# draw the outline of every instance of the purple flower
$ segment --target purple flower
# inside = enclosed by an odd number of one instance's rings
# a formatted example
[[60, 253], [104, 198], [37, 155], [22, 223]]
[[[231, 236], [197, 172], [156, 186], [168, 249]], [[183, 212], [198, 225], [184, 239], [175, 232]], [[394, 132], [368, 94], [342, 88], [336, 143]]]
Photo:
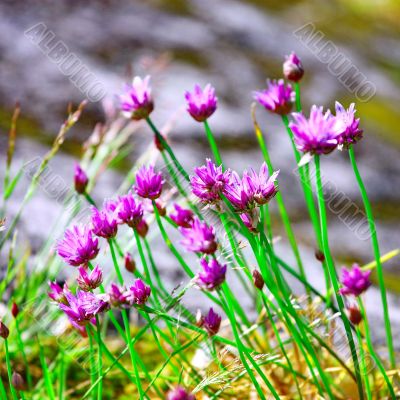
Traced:
[[312, 105], [309, 120], [301, 113], [294, 113], [292, 114], [294, 121], [290, 123], [290, 128], [294, 135], [294, 140], [299, 151], [306, 153], [308, 152], [312, 154], [328, 154], [336, 148], [338, 144], [338, 137], [340, 133], [337, 128], [336, 118], [332, 116], [329, 110], [323, 113], [323, 107], [319, 107]]
[[112, 283], [107, 293], [109, 297], [109, 301], [113, 307], [121, 307], [126, 308], [130, 306], [126, 290], [124, 287], [120, 287], [114, 283]]
[[135, 200], [135, 199], [131, 192], [127, 193], [129, 194], [119, 197], [118, 204], [116, 210], [116, 214], [120, 223], [126, 223], [129, 227], [135, 228], [143, 218], [143, 208], [141, 203]]
[[89, 181], [87, 176], [83, 169], [81, 168], [79, 164], [76, 163], [75, 166], [74, 179], [74, 183], [75, 189], [77, 193], [81, 194], [85, 193], [86, 189], [87, 186]]
[[109, 308], [109, 304], [100, 297], [90, 292], [86, 292], [78, 290], [75, 297], [70, 291], [66, 291], [65, 295], [68, 302], [68, 304], [59, 304], [60, 309], [65, 313], [74, 326], [83, 326], [92, 321], [94, 317]]
[[150, 165], [149, 167], [143, 166], [139, 169], [136, 175], [136, 179], [135, 190], [138, 195], [143, 198], [154, 200], [160, 197], [162, 190], [163, 181], [161, 173], [156, 173], [154, 170], [154, 165]]
[[278, 81], [272, 80], [267, 80], [267, 89], [258, 92], [254, 92], [253, 96], [255, 100], [263, 106], [268, 110], [272, 112], [280, 115], [284, 115], [288, 114], [291, 110], [295, 95], [290, 84], [285, 85], [283, 79]]
[[343, 286], [339, 291], [342, 295], [351, 295], [358, 296], [368, 289], [371, 285], [370, 277], [371, 271], [367, 271], [363, 272], [357, 263], [353, 265], [351, 270], [343, 269], [342, 271], [341, 282]]
[[198, 273], [196, 281], [199, 286], [204, 289], [211, 291], [219, 287], [225, 280], [225, 278], [227, 267], [226, 265], [221, 265], [218, 261], [213, 258], [208, 262], [205, 258], [201, 258], [200, 263], [203, 270]]
[[185, 92], [185, 98], [187, 102], [187, 111], [195, 120], [199, 122], [203, 122], [209, 118], [215, 111], [217, 107], [217, 98], [215, 94], [215, 89], [208, 83], [202, 91], [201, 87], [197, 84], [196, 84], [193, 92]]
[[143, 80], [137, 76], [133, 80], [132, 85], [126, 85], [124, 93], [119, 96], [120, 100], [120, 105], [121, 109], [128, 118], [132, 118], [134, 120], [140, 120], [148, 117], [153, 110], [154, 106], [153, 101], [151, 95], [151, 89], [149, 84], [150, 76], [146, 76]]
[[206, 159], [206, 164], [194, 169], [195, 175], [190, 178], [193, 194], [197, 196], [203, 203], [214, 203], [220, 201], [220, 195], [227, 184], [229, 183], [231, 174], [230, 170], [223, 172], [222, 166], [217, 167], [210, 159]]
[[286, 60], [283, 64], [283, 73], [286, 79], [296, 82], [300, 81], [304, 74], [304, 70], [301, 61], [297, 55], [293, 52], [288, 56], [286, 56]]
[[48, 296], [54, 301], [58, 303], [61, 303], [68, 304], [67, 299], [66, 301], [65, 292], [69, 290], [68, 289], [67, 285], [65, 283], [63, 288], [55, 281], [53, 282], [48, 282], [50, 289], [49, 293], [48, 291]]
[[87, 264], [88, 262], [96, 257], [99, 251], [98, 243], [98, 239], [93, 237], [93, 232], [88, 226], [76, 225], [65, 231], [64, 238], [58, 242], [57, 247], [58, 254], [64, 259], [66, 263], [72, 266], [79, 266], [83, 264]]
[[192, 211], [188, 209], [181, 208], [178, 204], [174, 204], [175, 212], [170, 214], [170, 217], [178, 226], [186, 228], [190, 228], [191, 224], [192, 224], [194, 215]]
[[101, 268], [97, 265], [89, 274], [88, 272], [88, 268], [84, 266], [78, 268], [79, 275], [77, 278], [77, 282], [79, 286], [82, 290], [87, 292], [95, 289], [100, 286], [103, 280], [103, 276]]
[[195, 218], [190, 228], [186, 228], [180, 227], [179, 229], [181, 233], [184, 237], [180, 243], [189, 251], [194, 252], [198, 252], [208, 254], [213, 254], [217, 248], [217, 244], [215, 236], [215, 231], [213, 227], [209, 227], [205, 222], [201, 222], [198, 218]]
[[174, 389], [168, 392], [167, 396], [167, 400], [195, 400], [195, 396], [193, 394], [189, 393], [183, 388], [180, 386], [179, 386]]
[[216, 335], [219, 331], [222, 319], [221, 316], [214, 312], [213, 308], [210, 308], [208, 314], [204, 317], [203, 322], [203, 326], [206, 330], [210, 336]]
[[250, 212], [242, 213], [240, 214], [240, 218], [245, 226], [252, 232], [255, 233], [257, 232], [257, 227], [259, 223], [259, 214], [258, 209], [255, 209]]
[[144, 283], [141, 279], [136, 279], [133, 285], [128, 289], [127, 294], [127, 299], [133, 304], [141, 305], [145, 304], [151, 293], [151, 288]]
[[[109, 212], [106, 208], [101, 211], [99, 211], [96, 207], [92, 206], [91, 208], [92, 214], [92, 219], [91, 217], [93, 233], [97, 236], [102, 237], [107, 239], [115, 237], [117, 233], [118, 227], [117, 220], [114, 215], [114, 212]], [[110, 205], [107, 206], [110, 207]]]
[[338, 102], [335, 103], [337, 128], [340, 132], [340, 134], [338, 137], [338, 143], [343, 145], [348, 146], [355, 143], [363, 137], [363, 131], [359, 127], [360, 118], [355, 119], [355, 105], [356, 104], [352, 103], [347, 110]]

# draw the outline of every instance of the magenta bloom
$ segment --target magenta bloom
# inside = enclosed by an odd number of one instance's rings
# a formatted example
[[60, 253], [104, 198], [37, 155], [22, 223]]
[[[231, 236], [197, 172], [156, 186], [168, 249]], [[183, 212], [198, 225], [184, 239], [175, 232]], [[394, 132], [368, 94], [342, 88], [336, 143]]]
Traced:
[[231, 172], [228, 170], [223, 173], [222, 166], [217, 167], [210, 159], [206, 159], [206, 164], [200, 167], [194, 168], [195, 175], [190, 178], [193, 194], [197, 196], [203, 203], [214, 203], [220, 201], [220, 195], [225, 187], [230, 181]]
[[156, 173], [154, 170], [154, 165], [150, 165], [149, 167], [143, 166], [139, 169], [136, 175], [136, 179], [135, 190], [138, 195], [143, 198], [148, 198], [154, 200], [160, 197], [162, 190], [163, 181], [161, 173]]
[[361, 139], [363, 135], [363, 131], [359, 127], [360, 118], [355, 119], [355, 105], [356, 104], [352, 103], [347, 110], [338, 102], [335, 103], [337, 128], [340, 132], [340, 134], [338, 137], [338, 143], [341, 144], [345, 147], [355, 143]]
[[216, 335], [219, 331], [222, 319], [221, 316], [214, 312], [213, 308], [210, 308], [208, 314], [204, 317], [203, 322], [203, 326], [206, 330], [210, 336]]
[[197, 84], [196, 84], [193, 92], [185, 92], [185, 98], [187, 102], [187, 111], [195, 120], [199, 122], [203, 122], [209, 118], [216, 110], [217, 106], [217, 98], [215, 94], [215, 89], [208, 83], [202, 91], [201, 87]]
[[193, 394], [189, 393], [183, 388], [180, 386], [179, 386], [174, 389], [168, 392], [167, 396], [167, 400], [195, 400], [195, 396]]
[[127, 299], [133, 304], [141, 305], [145, 304], [151, 293], [151, 288], [144, 283], [141, 279], [136, 279], [133, 285], [128, 289], [127, 294]]
[[92, 215], [91, 222], [92, 220], [92, 227], [93, 233], [97, 236], [102, 237], [107, 239], [115, 237], [117, 233], [118, 227], [117, 220], [114, 215], [114, 213], [111, 213], [104, 209], [100, 212], [95, 206], [91, 207]]
[[296, 82], [300, 81], [304, 74], [304, 70], [301, 61], [297, 55], [293, 52], [288, 56], [286, 56], [286, 60], [283, 64], [283, 73], [286, 79]]
[[112, 283], [107, 293], [109, 297], [110, 302], [113, 307], [119, 307], [126, 308], [130, 306], [130, 304], [128, 300], [128, 295], [126, 289], [123, 287], [121, 287], [114, 283]]
[[93, 232], [89, 227], [81, 225], [76, 225], [65, 231], [64, 238], [58, 242], [57, 247], [58, 254], [64, 259], [66, 263], [72, 266], [79, 266], [83, 264], [87, 264], [88, 262], [96, 257], [99, 251], [98, 243], [98, 239], [93, 237]]
[[256, 211], [259, 209], [255, 209], [250, 212], [242, 213], [240, 214], [240, 218], [245, 226], [252, 232], [255, 233], [257, 232], [257, 227], [259, 223], [259, 212]]
[[263, 106], [268, 110], [274, 113], [281, 115], [286, 115], [291, 111], [294, 100], [295, 94], [290, 84], [285, 85], [283, 79], [278, 81], [272, 80], [267, 80], [267, 89], [262, 91], [254, 92], [253, 96], [255, 100]]
[[202, 271], [198, 273], [196, 281], [199, 286], [204, 289], [211, 291], [219, 287], [225, 280], [225, 278], [227, 267], [226, 265], [221, 265], [218, 261], [213, 258], [208, 262], [204, 257], [200, 261]]
[[65, 283], [63, 288], [55, 281], [53, 282], [48, 282], [50, 289], [49, 293], [48, 291], [48, 296], [54, 301], [58, 303], [61, 303], [68, 304], [67, 300], [66, 299], [65, 292], [69, 290], [68, 289], [67, 285]]
[[89, 181], [87, 176], [83, 169], [81, 168], [79, 164], [76, 163], [75, 166], [74, 179], [74, 183], [75, 189], [77, 193], [81, 194], [85, 193], [86, 189], [87, 186]]
[[100, 286], [103, 280], [103, 276], [101, 268], [97, 265], [93, 270], [88, 273], [88, 268], [84, 266], [79, 267], [78, 270], [79, 274], [77, 278], [77, 282], [79, 286], [82, 290], [87, 292], [95, 289]]
[[133, 80], [132, 85], [126, 85], [124, 93], [119, 96], [120, 100], [120, 105], [121, 109], [128, 118], [132, 118], [134, 120], [139, 120], [147, 118], [153, 110], [154, 106], [153, 101], [151, 95], [151, 89], [149, 84], [150, 76], [146, 76], [143, 80], [137, 76]]
[[312, 154], [328, 154], [334, 150], [337, 146], [340, 132], [337, 128], [336, 118], [332, 116], [329, 110], [323, 113], [323, 107], [319, 107], [312, 105], [309, 120], [301, 113], [294, 113], [292, 114], [294, 121], [290, 123], [290, 128], [294, 135], [295, 142], [299, 151], [306, 153], [308, 152]]
[[180, 227], [179, 229], [184, 238], [181, 240], [181, 244], [189, 251], [194, 252], [198, 252], [206, 254], [213, 254], [217, 248], [217, 244], [215, 236], [215, 231], [213, 227], [209, 227], [205, 222], [201, 222], [198, 218], [195, 218], [190, 228], [186, 228]]
[[170, 214], [170, 217], [178, 226], [186, 228], [190, 228], [191, 224], [192, 224], [194, 215], [192, 211], [188, 209], [181, 208], [178, 204], [174, 204], [175, 212]]
[[135, 199], [130, 191], [128, 194], [120, 197], [119, 198], [118, 204], [115, 212], [117, 216], [119, 223], [124, 223], [133, 228], [134, 228], [139, 224], [143, 217], [143, 208], [141, 203], [135, 200]]
[[83, 326], [92, 321], [95, 316], [105, 311], [109, 308], [109, 304], [100, 297], [90, 292], [78, 291], [75, 297], [69, 290], [65, 293], [68, 304], [59, 304], [60, 309], [66, 314], [71, 322], [75, 326]]
[[363, 272], [357, 263], [353, 265], [351, 270], [343, 269], [342, 271], [341, 282], [343, 286], [339, 291], [342, 295], [349, 295], [358, 296], [368, 289], [371, 285], [370, 277], [371, 271], [367, 271]]

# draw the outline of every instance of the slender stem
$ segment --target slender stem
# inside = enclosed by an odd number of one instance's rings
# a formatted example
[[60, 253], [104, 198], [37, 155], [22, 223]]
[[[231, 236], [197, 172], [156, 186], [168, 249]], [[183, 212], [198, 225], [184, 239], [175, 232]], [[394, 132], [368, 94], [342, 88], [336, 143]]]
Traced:
[[59, 363], [58, 384], [58, 396], [59, 400], [63, 400], [64, 396], [65, 378], [65, 356], [63, 348], [60, 345], [60, 358]]
[[372, 400], [372, 395], [369, 380], [368, 372], [365, 359], [365, 352], [363, 346], [362, 336], [359, 327], [356, 327], [357, 340], [359, 345], [360, 357], [360, 361], [361, 371], [364, 383], [366, 390], [367, 400]]
[[364, 183], [357, 166], [353, 147], [350, 146], [349, 151], [349, 155], [351, 163], [361, 194], [368, 222], [371, 239], [376, 265], [376, 269], [381, 298], [385, 328], [387, 345], [388, 349], [391, 368], [395, 370], [396, 363], [391, 326], [387, 296], [382, 265], [380, 254], [379, 244], [376, 231], [376, 227], [371, 205]]
[[[102, 371], [103, 367], [102, 358], [102, 347], [101, 342], [102, 344], [101, 335], [101, 329], [98, 316], [96, 314], [96, 328], [98, 347], [98, 376], [100, 379], [102, 376]], [[98, 387], [97, 398], [98, 400], [102, 400], [103, 396], [102, 394], [103, 392], [103, 380], [101, 379], [99, 381]]]
[[[96, 368], [95, 363], [95, 359], [93, 341], [93, 337], [92, 332], [89, 325], [87, 327], [87, 332], [89, 343], [89, 348], [90, 366], [90, 370], [91, 386], [95, 385], [96, 380], [95, 375], [95, 370]], [[96, 400], [96, 394], [94, 391], [92, 394], [92, 400]]]
[[331, 281], [339, 308], [346, 333], [352, 357], [356, 376], [359, 396], [361, 400], [364, 400], [364, 394], [360, 372], [359, 362], [353, 336], [352, 335], [350, 323], [344, 309], [344, 302], [339, 292], [339, 285], [334, 263], [332, 256], [330, 252], [328, 234], [326, 213], [324, 196], [321, 175], [319, 154], [314, 157], [315, 161], [316, 173], [316, 182], [319, 208], [323, 250], [328, 268]]
[[204, 121], [204, 126], [207, 137], [212, 151], [215, 159], [218, 165], [222, 165], [222, 158], [221, 158], [219, 150], [212, 132], [210, 128], [207, 120]]
[[23, 342], [21, 333], [19, 325], [19, 315], [17, 315], [15, 319], [15, 323], [17, 334], [17, 340], [18, 346], [22, 356], [26, 370], [26, 372], [28, 387], [31, 391], [32, 387], [32, 379], [29, 366], [26, 355], [24, 343]]
[[18, 396], [17, 395], [14, 387], [12, 383], [12, 372], [10, 359], [9, 352], [8, 343], [8, 339], [6, 339], [4, 340], [5, 344], [5, 348], [6, 362], [7, 372], [9, 380], [10, 389], [12, 396], [14, 400], [18, 400]]
[[295, 82], [294, 84], [296, 97], [296, 110], [297, 112], [301, 112], [302, 109], [301, 102], [300, 86], [299, 82]]

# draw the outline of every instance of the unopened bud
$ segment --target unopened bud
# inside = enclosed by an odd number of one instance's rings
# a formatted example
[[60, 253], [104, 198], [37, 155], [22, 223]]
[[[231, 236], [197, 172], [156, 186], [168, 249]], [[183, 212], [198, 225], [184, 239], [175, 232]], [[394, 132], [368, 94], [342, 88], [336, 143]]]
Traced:
[[19, 313], [19, 308], [18, 306], [14, 301], [11, 308], [11, 314], [12, 314], [15, 319]]
[[20, 391], [26, 390], [26, 386], [25, 381], [21, 374], [18, 373], [14, 371], [12, 375], [12, 381], [11, 381], [14, 388]]
[[76, 192], [80, 194], [84, 194], [89, 181], [87, 176], [85, 172], [80, 166], [81, 165], [77, 164], [75, 165], [74, 180], [74, 184]]
[[286, 57], [286, 61], [283, 64], [283, 73], [286, 79], [296, 82], [300, 81], [304, 74], [304, 69], [300, 59], [299, 58], [293, 51], [289, 56]]
[[125, 269], [130, 272], [133, 273], [135, 272], [136, 268], [136, 264], [131, 254], [127, 252], [125, 255]]
[[[156, 147], [160, 152], [164, 151], [164, 147], [160, 137], [157, 135], [155, 135], [154, 138], [154, 143]], [[163, 135], [162, 137], [164, 140], [165, 142], [165, 138]]]
[[149, 228], [145, 220], [143, 218], [136, 226], [136, 230], [140, 237], [141, 236], [143, 239], [147, 235]]
[[9, 330], [7, 326], [1, 321], [0, 322], [0, 337], [4, 338], [2, 339], [7, 339], [9, 335]]
[[346, 311], [347, 311], [347, 315], [350, 321], [355, 325], [356, 325], [360, 324], [363, 318], [361, 313], [358, 307], [353, 305], [354, 306], [349, 306]]
[[315, 255], [315, 256], [318, 261], [323, 262], [325, 261], [325, 257], [323, 252], [319, 250], [316, 250]]
[[258, 270], [254, 270], [252, 274], [253, 278], [253, 280], [254, 284], [257, 289], [262, 290], [264, 286], [265, 283], [263, 278], [261, 274]]
[[202, 327], [204, 323], [204, 318], [200, 309], [198, 309], [196, 315], [196, 326], [198, 327]]

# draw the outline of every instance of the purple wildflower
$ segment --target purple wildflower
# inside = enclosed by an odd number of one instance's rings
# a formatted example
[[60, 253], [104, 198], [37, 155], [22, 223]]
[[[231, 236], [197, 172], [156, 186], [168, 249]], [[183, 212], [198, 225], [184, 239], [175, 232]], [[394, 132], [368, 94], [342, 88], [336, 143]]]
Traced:
[[257, 227], [259, 223], [259, 214], [258, 209], [257, 209], [252, 210], [252, 211], [240, 214], [240, 218], [245, 226], [252, 232], [255, 233], [257, 232]]
[[147, 118], [153, 110], [154, 106], [153, 101], [151, 95], [151, 89], [149, 84], [150, 76], [146, 76], [143, 80], [137, 76], [133, 80], [132, 85], [126, 85], [124, 93], [119, 96], [120, 100], [120, 105], [121, 109], [128, 118], [132, 118], [134, 120], [139, 120]]
[[[106, 208], [101, 211], [99, 211], [96, 207], [92, 206], [91, 208], [92, 214], [92, 219], [91, 217], [93, 233], [97, 236], [102, 237], [107, 239], [115, 237], [117, 233], [118, 227], [117, 220], [114, 215], [114, 212], [110, 213]], [[109, 208], [111, 203], [107, 203]]]
[[199, 122], [203, 122], [209, 118], [215, 111], [217, 107], [217, 98], [215, 94], [215, 89], [208, 83], [202, 91], [201, 87], [197, 83], [194, 88], [193, 92], [185, 92], [185, 98], [187, 102], [187, 111], [195, 120]]
[[359, 296], [371, 286], [370, 275], [372, 271], [367, 271], [363, 272], [357, 263], [353, 265], [351, 270], [343, 269], [342, 271], [341, 282], [343, 287], [339, 290], [340, 294], [347, 295]]
[[304, 74], [304, 71], [303, 66], [299, 57], [293, 52], [288, 56], [286, 56], [286, 60], [283, 64], [283, 73], [285, 78], [291, 81], [297, 82], [300, 81]]
[[141, 203], [135, 200], [135, 199], [131, 192], [127, 193], [129, 194], [119, 197], [119, 201], [116, 210], [116, 214], [120, 223], [126, 223], [129, 227], [135, 228], [142, 219], [143, 217], [143, 208]]
[[71, 323], [75, 326], [83, 326], [92, 321], [94, 317], [109, 308], [109, 304], [100, 297], [90, 292], [86, 292], [78, 290], [75, 297], [71, 292], [67, 291], [65, 293], [68, 304], [59, 304], [60, 309], [65, 312]]
[[79, 275], [77, 278], [77, 282], [79, 286], [82, 290], [87, 292], [95, 289], [100, 286], [103, 280], [103, 276], [101, 268], [97, 265], [89, 274], [88, 272], [88, 268], [84, 266], [78, 268]]
[[328, 154], [336, 148], [338, 144], [338, 137], [340, 133], [337, 128], [336, 118], [332, 116], [329, 110], [323, 113], [323, 107], [319, 107], [313, 105], [310, 112], [310, 116], [308, 120], [302, 113], [294, 113], [292, 114], [294, 121], [290, 123], [290, 128], [294, 135], [295, 142], [299, 151], [306, 153], [308, 152], [312, 154]]
[[174, 389], [168, 392], [167, 396], [167, 400], [195, 400], [195, 396], [193, 394], [189, 393], [183, 388], [180, 386], [179, 386]]
[[220, 195], [227, 184], [229, 183], [231, 174], [230, 170], [223, 172], [222, 166], [217, 167], [210, 159], [206, 159], [206, 164], [200, 167], [194, 168], [195, 175], [190, 178], [193, 194], [197, 196], [203, 203], [214, 203], [220, 201]]
[[203, 326], [206, 330], [210, 336], [216, 335], [219, 331], [222, 319], [221, 316], [214, 312], [213, 308], [210, 308], [208, 314], [204, 317], [203, 322]]
[[76, 225], [65, 231], [64, 238], [58, 242], [57, 247], [58, 254], [64, 259], [66, 263], [72, 266], [79, 266], [83, 264], [87, 264], [88, 262], [96, 257], [99, 251], [98, 243], [98, 239], [93, 237], [93, 232], [88, 226]]
[[136, 175], [136, 179], [135, 190], [138, 195], [143, 198], [154, 200], [160, 197], [162, 190], [163, 181], [161, 173], [156, 173], [154, 170], [154, 165], [150, 165], [149, 167], [143, 166], [139, 169]]
[[80, 194], [81, 194], [85, 193], [86, 189], [87, 186], [89, 181], [87, 176], [83, 169], [81, 168], [79, 164], [75, 164], [74, 180], [74, 184], [76, 192]]
[[180, 243], [189, 251], [194, 252], [198, 252], [206, 254], [213, 254], [217, 248], [217, 244], [215, 236], [215, 231], [213, 227], [209, 227], [205, 222], [201, 222], [198, 218], [195, 218], [190, 228], [186, 228], [180, 227], [179, 229], [184, 238]]
[[54, 301], [58, 303], [61, 303], [68, 304], [65, 294], [65, 292], [69, 290], [68, 289], [67, 285], [65, 283], [63, 288], [55, 281], [53, 282], [49, 282], [50, 291], [48, 292], [48, 296]]
[[282, 79], [278, 81], [272, 80], [267, 80], [267, 89], [262, 91], [254, 92], [253, 96], [255, 100], [263, 106], [268, 110], [274, 113], [281, 115], [286, 115], [291, 111], [294, 100], [295, 94], [290, 84], [285, 85], [284, 80]]
[[208, 263], [204, 257], [200, 261], [202, 271], [198, 273], [196, 281], [201, 288], [211, 291], [219, 287], [225, 280], [225, 278], [227, 267], [226, 265], [221, 265], [216, 259], [212, 258]]
[[119, 287], [116, 283], [112, 283], [107, 293], [109, 297], [109, 301], [113, 307], [123, 307], [125, 308], [130, 306], [130, 304], [127, 298], [127, 293], [125, 288], [123, 287]]
[[338, 143], [341, 144], [345, 147], [355, 143], [361, 139], [363, 135], [363, 131], [359, 127], [360, 118], [355, 119], [355, 105], [356, 104], [352, 103], [347, 110], [338, 102], [335, 103], [336, 115], [337, 129], [341, 132], [338, 138]]
[[178, 204], [174, 204], [175, 212], [170, 214], [170, 217], [178, 226], [186, 228], [190, 228], [191, 225], [193, 221], [193, 217], [194, 215], [192, 211], [188, 209], [181, 208]]
[[127, 296], [128, 301], [129, 301], [133, 304], [141, 305], [145, 304], [151, 293], [151, 290], [149, 286], [145, 285], [145, 283], [140, 279], [136, 279], [133, 285], [128, 289]]

